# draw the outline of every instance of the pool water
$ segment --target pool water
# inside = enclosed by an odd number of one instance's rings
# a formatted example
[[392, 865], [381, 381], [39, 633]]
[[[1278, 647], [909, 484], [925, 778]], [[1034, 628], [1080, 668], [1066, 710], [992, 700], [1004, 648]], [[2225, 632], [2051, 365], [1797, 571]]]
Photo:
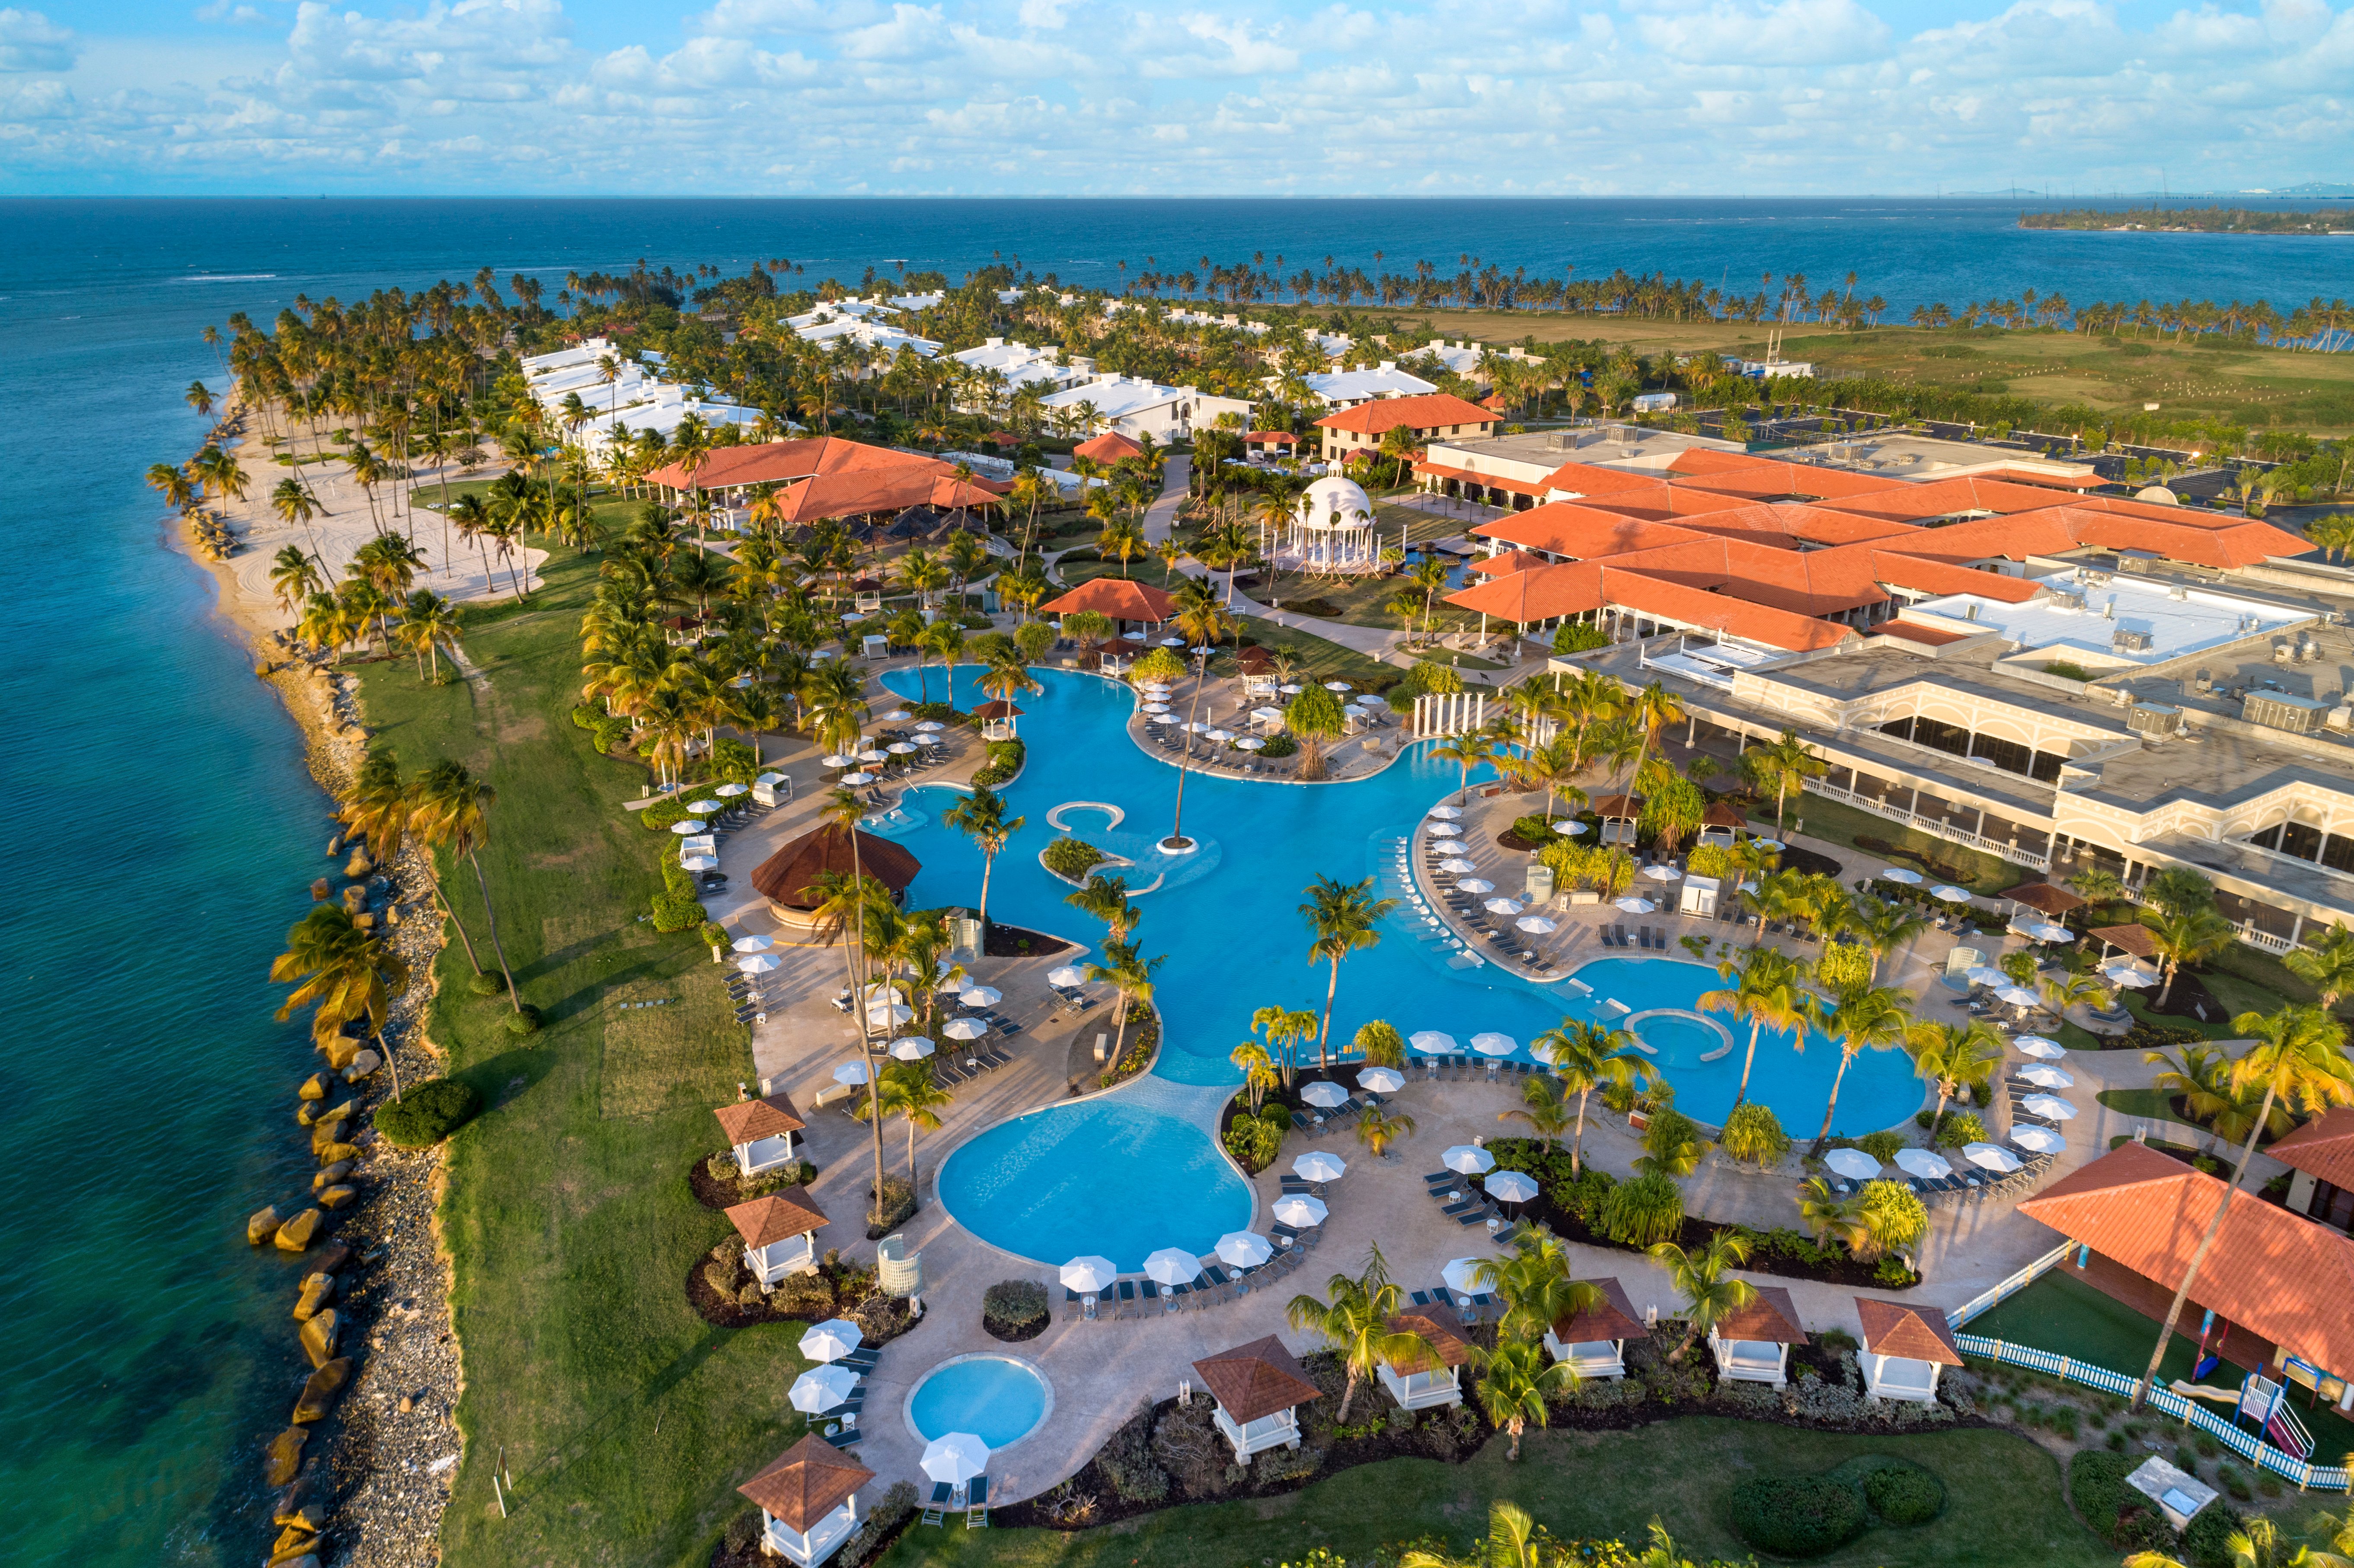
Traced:
[[907, 1416], [917, 1435], [928, 1442], [958, 1431], [974, 1435], [995, 1452], [1021, 1440], [1041, 1425], [1048, 1408], [1048, 1391], [1042, 1376], [1026, 1363], [1008, 1357], [979, 1355], [947, 1362], [925, 1376], [911, 1393]]
[[[1250, 1223], [1251, 1193], [1212, 1139], [1219, 1107], [1241, 1080], [1229, 1054], [1249, 1035], [1252, 1012], [1268, 1004], [1322, 1010], [1329, 970], [1306, 960], [1309, 938], [1297, 912], [1302, 890], [1319, 873], [1351, 882], [1372, 876], [1377, 895], [1403, 900], [1383, 925], [1381, 944], [1342, 963], [1331, 1037], [1344, 1044], [1364, 1022], [1384, 1018], [1403, 1033], [1503, 1032], [1522, 1044], [1567, 1019], [1613, 1021], [1656, 1008], [1691, 1010], [1695, 997], [1723, 984], [1712, 967], [1667, 958], [1597, 959], [1578, 970], [1593, 997], [1518, 977], [1482, 961], [1412, 906], [1411, 846], [1426, 809], [1455, 792], [1458, 772], [1417, 747], [1373, 779], [1308, 788], [1194, 773], [1185, 783], [1183, 831], [1219, 845], [1217, 863], [1183, 866], [1136, 901], [1145, 956], [1167, 955], [1155, 987], [1167, 1033], [1153, 1072], [1100, 1098], [1045, 1108], [982, 1133], [950, 1154], [938, 1177], [942, 1202], [955, 1218], [991, 1245], [1044, 1264], [1099, 1252], [1130, 1271], [1158, 1246], [1209, 1252], [1220, 1234]], [[1029, 825], [997, 861], [991, 886], [991, 917], [1098, 947], [1102, 927], [1064, 901], [1070, 888], [1038, 865], [1035, 853], [1055, 836], [1045, 813], [1070, 801], [1110, 802], [1126, 812], [1119, 832], [1156, 838], [1168, 832], [1178, 773], [1161, 754], [1142, 752], [1125, 733], [1136, 700], [1126, 688], [1088, 674], [1037, 669], [1044, 690], [1023, 699], [1026, 768], [1004, 793]], [[923, 864], [907, 901], [919, 908], [974, 898], [982, 876], [979, 851], [938, 821], [958, 792], [917, 785], [907, 804], [928, 820], [896, 835]], [[1750, 1097], [1771, 1105], [1792, 1132], [1819, 1127], [1839, 1053], [1817, 1033], [1797, 1052], [1786, 1033], [1760, 1039]], [[1727, 1016], [1736, 1048], [1713, 1064], [1695, 1060], [1724, 1041], [1689, 1021], [1651, 1039], [1688, 1114], [1718, 1122], [1733, 1104], [1748, 1029]], [[1899, 1051], [1859, 1056], [1841, 1090], [1836, 1130], [1859, 1134], [1905, 1120], [1923, 1099]], [[958, 672], [956, 703], [968, 708], [982, 701], [976, 670]], [[1066, 818], [1083, 837], [1105, 819], [1075, 810]], [[913, 670], [885, 677], [902, 696], [916, 694]], [[1140, 887], [1159, 874], [1139, 866], [1127, 879]]]

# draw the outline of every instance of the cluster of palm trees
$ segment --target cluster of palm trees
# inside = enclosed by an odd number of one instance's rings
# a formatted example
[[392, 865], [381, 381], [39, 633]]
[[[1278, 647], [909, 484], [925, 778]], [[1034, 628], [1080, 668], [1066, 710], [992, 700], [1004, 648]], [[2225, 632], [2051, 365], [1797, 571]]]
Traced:
[[330, 592], [316, 558], [292, 546], [282, 547], [272, 561], [269, 580], [281, 609], [300, 609], [295, 635], [315, 652], [333, 651], [338, 662], [344, 649], [365, 639], [373, 626], [387, 654], [397, 645], [418, 659], [420, 678], [440, 682], [439, 657], [445, 648], [457, 656], [461, 617], [449, 599], [414, 585], [417, 569], [425, 564], [423, 555], [395, 534], [380, 534], [360, 548], [346, 567], [345, 580]]

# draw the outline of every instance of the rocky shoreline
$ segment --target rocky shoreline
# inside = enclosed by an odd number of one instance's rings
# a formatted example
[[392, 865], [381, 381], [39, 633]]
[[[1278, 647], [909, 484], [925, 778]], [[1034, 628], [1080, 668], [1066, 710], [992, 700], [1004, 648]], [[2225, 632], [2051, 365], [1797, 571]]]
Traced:
[[[461, 1446], [453, 1418], [463, 1373], [450, 1315], [448, 1263], [434, 1217], [444, 1178], [440, 1151], [406, 1152], [390, 1146], [367, 1123], [391, 1090], [391, 1074], [377, 1069], [303, 1106], [353, 1101], [348, 1203], [322, 1216], [333, 1226], [318, 1259], [334, 1272], [332, 1343], [304, 1343], [313, 1365], [348, 1359], [345, 1381], [313, 1403], [308, 1393], [336, 1378], [313, 1376], [307, 1393], [310, 1440], [294, 1438], [295, 1425], [265, 1440], [264, 1465], [301, 1469], [274, 1502], [270, 1564], [407, 1568], [439, 1559], [439, 1528]], [[367, 865], [345, 892], [380, 921], [413, 975], [408, 992], [395, 1001], [381, 1040], [403, 1085], [415, 1086], [440, 1071], [423, 1023], [433, 995], [433, 966], [443, 939], [419, 850], [408, 846], [390, 866]], [[259, 673], [277, 689], [303, 731], [310, 770], [331, 796], [347, 787], [366, 752], [355, 681], [274, 634], [258, 639]], [[325, 822], [332, 882], [353, 866], [336, 824]], [[290, 1308], [327, 1306], [309, 1292]]]

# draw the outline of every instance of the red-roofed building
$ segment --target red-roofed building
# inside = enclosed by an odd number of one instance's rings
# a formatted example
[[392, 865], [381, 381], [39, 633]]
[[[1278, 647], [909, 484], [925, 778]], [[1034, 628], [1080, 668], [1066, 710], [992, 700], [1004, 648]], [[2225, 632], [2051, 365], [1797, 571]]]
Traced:
[[958, 481], [953, 465], [935, 458], [829, 437], [712, 450], [690, 472], [680, 463], [669, 464], [650, 473], [647, 480], [676, 496], [692, 488], [730, 505], [741, 503], [752, 485], [778, 485], [779, 519], [786, 525], [807, 524], [822, 517], [852, 518], [897, 513], [914, 505], [930, 505], [941, 510], [986, 508], [997, 504], [1007, 488], [985, 480]]
[[2290, 1209], [2341, 1231], [2354, 1231], [2354, 1107], [2332, 1107], [2274, 1142], [2267, 1152], [2293, 1170], [2286, 1202]]
[[1116, 431], [1107, 431], [1074, 447], [1073, 456], [1087, 458], [1108, 467], [1126, 459], [1141, 457], [1143, 449], [1138, 442]]
[[1327, 462], [1341, 461], [1347, 451], [1379, 447], [1384, 437], [1393, 429], [1407, 429], [1416, 446], [1443, 438], [1480, 439], [1493, 434], [1501, 425], [1500, 415], [1449, 394], [1434, 393], [1397, 397], [1377, 398], [1331, 413], [1314, 421], [1321, 432], [1321, 456]]
[[1158, 588], [1127, 578], [1097, 577], [1042, 605], [1038, 613], [1061, 617], [1089, 610], [1105, 615], [1118, 623], [1158, 624], [1174, 614], [1174, 596]]

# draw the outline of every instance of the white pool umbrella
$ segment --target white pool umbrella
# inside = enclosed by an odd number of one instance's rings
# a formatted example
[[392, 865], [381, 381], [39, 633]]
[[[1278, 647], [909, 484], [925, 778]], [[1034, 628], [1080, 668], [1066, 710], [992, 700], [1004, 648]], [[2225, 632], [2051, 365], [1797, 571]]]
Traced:
[[733, 799], [749, 793], [749, 788], [744, 784], [730, 782], [718, 786], [714, 792], [723, 799]]
[[1628, 913], [1639, 915], [1652, 913], [1656, 906], [1649, 901], [1638, 896], [1630, 895], [1615, 900], [1616, 906]]
[[2075, 939], [2075, 933], [2064, 926], [2046, 922], [2022, 927], [2025, 933], [2036, 941], [2048, 943], [2072, 941]]
[[689, 803], [685, 808], [688, 811], [698, 814], [709, 814], [724, 810], [724, 803], [718, 800], [704, 799]]
[[1455, 806], [1443, 804], [1430, 809], [1426, 814], [1428, 818], [1445, 821], [1458, 821], [1463, 815], [1461, 809]]
[[1491, 1260], [1470, 1257], [1458, 1257], [1448, 1262], [1441, 1270], [1442, 1279], [1448, 1288], [1461, 1294], [1470, 1294], [1475, 1290], [1474, 1275], [1480, 1266]]
[[1299, 1228], [1307, 1228], [1320, 1224], [1330, 1213], [1324, 1202], [1310, 1196], [1292, 1194], [1280, 1198], [1272, 1207], [1272, 1214], [1280, 1223]]
[[679, 861], [682, 869], [694, 873], [698, 873], [716, 870], [720, 863], [716, 856], [705, 854], [682, 854]]
[[942, 1027], [942, 1033], [950, 1040], [960, 1042], [970, 1042], [986, 1036], [989, 1025], [978, 1018], [958, 1018], [950, 1021]]
[[1537, 935], [1550, 934], [1557, 929], [1556, 922], [1548, 917], [1532, 915], [1523, 916], [1515, 921], [1516, 927], [1522, 931]]
[[740, 971], [748, 974], [758, 975], [773, 972], [781, 967], [781, 960], [774, 954], [756, 953], [737, 959], [737, 966]]
[[2001, 970], [1991, 966], [1981, 965], [1973, 967], [1967, 971], [1966, 978], [1970, 984], [1993, 987], [2009, 984], [2009, 977]]
[[1364, 1069], [1358, 1075], [1357, 1081], [1361, 1087], [1380, 1094], [1396, 1093], [1404, 1087], [1405, 1080], [1402, 1074], [1392, 1068], [1381, 1066], [1372, 1066]]
[[1962, 1154], [1973, 1165], [1999, 1173], [2009, 1173], [2020, 1169], [2021, 1161], [2009, 1150], [1997, 1145], [1982, 1142], [1974, 1142], [1963, 1146]]
[[997, 1005], [1002, 1000], [1002, 993], [997, 989], [984, 986], [970, 986], [959, 992], [959, 1001], [964, 1005], [970, 1007], [989, 1007]]
[[1517, 1049], [1517, 1042], [1513, 1037], [1500, 1033], [1484, 1032], [1471, 1036], [1469, 1043], [1472, 1050], [1485, 1055], [1497, 1056], [1508, 1055]]
[[836, 1082], [846, 1085], [862, 1086], [867, 1083], [869, 1072], [868, 1064], [861, 1059], [842, 1063], [833, 1070], [832, 1076]]
[[799, 1349], [801, 1354], [813, 1361], [825, 1362], [836, 1361], [854, 1351], [863, 1341], [863, 1330], [855, 1323], [843, 1319], [831, 1319], [813, 1325], [799, 1339]]
[[708, 825], [697, 820], [690, 819], [674, 823], [670, 831], [682, 837], [699, 835], [708, 831]]
[[873, 1028], [894, 1028], [910, 1022], [913, 1017], [912, 1010], [905, 1005], [879, 1003], [871, 1004], [865, 1011], [866, 1022]]
[[1049, 972], [1047, 979], [1050, 985], [1061, 987], [1075, 987], [1088, 983], [1087, 972], [1076, 965], [1058, 967]]
[[2007, 1004], [2024, 1007], [2036, 1005], [2040, 999], [2037, 993], [2024, 987], [2013, 984], [1996, 988], [1994, 994], [1996, 999]]
[[1267, 744], [1264, 739], [1257, 736], [1246, 736], [1233, 742], [1237, 748], [1254, 752], [1263, 749]]
[[1895, 1164], [1910, 1174], [1930, 1180], [1941, 1179], [1951, 1174], [1952, 1167], [1948, 1161], [1930, 1150], [1914, 1148], [1908, 1148], [1899, 1151], [1895, 1158]]
[[939, 721], [928, 719], [918, 722], [914, 727], [918, 734], [931, 734], [939, 733], [945, 730], [945, 725]]
[[933, 1054], [936, 1050], [935, 1043], [927, 1037], [917, 1035], [902, 1036], [891, 1042], [888, 1053], [896, 1059], [912, 1062], [921, 1060]]
[[1486, 899], [1483, 906], [1489, 912], [1503, 916], [1517, 916], [1522, 912], [1523, 905], [1509, 897], [1500, 895]]
[[1453, 823], [1443, 821], [1427, 823], [1428, 831], [1434, 837], [1445, 839], [1460, 836], [1461, 829]]
[[1114, 1282], [1119, 1272], [1111, 1259], [1097, 1255], [1084, 1255], [1071, 1259], [1063, 1266], [1059, 1274], [1060, 1282], [1069, 1289], [1086, 1292], [1100, 1291]]
[[1195, 1255], [1182, 1249], [1171, 1247], [1155, 1250], [1144, 1259], [1143, 1271], [1150, 1278], [1164, 1286], [1190, 1284], [1201, 1275], [1199, 1260]]
[[1557, 834], [1575, 836], [1581, 835], [1586, 832], [1586, 825], [1580, 821], [1565, 820], [1553, 823], [1554, 831]]
[[1855, 1180], [1869, 1180], [1879, 1176], [1882, 1168], [1879, 1161], [1860, 1149], [1835, 1149], [1824, 1157], [1824, 1164], [1840, 1175]]
[[1967, 890], [1949, 885], [1941, 885], [1931, 889], [1930, 895], [1941, 901], [1950, 903], [1967, 903], [1972, 895]]
[[1879, 879], [1902, 885], [1915, 885], [1925, 882], [1922, 874], [1904, 867], [1891, 867], [1882, 870], [1879, 874]]
[[841, 775], [837, 782], [849, 787], [859, 787], [874, 782], [877, 776], [863, 769]]
[[824, 1363], [805, 1372], [791, 1385], [789, 1397], [794, 1408], [808, 1414], [822, 1413], [844, 1403], [858, 1383], [858, 1375], [848, 1368], [833, 1363]]
[[2075, 1081], [2073, 1075], [2064, 1070], [2047, 1063], [2036, 1062], [2020, 1070], [2019, 1076], [2025, 1081], [2045, 1089], [2062, 1089], [2073, 1086]]
[[856, 756], [859, 762], [871, 764], [882, 762], [885, 758], [885, 753], [879, 749], [869, 747], [861, 750]]
[[1168, 705], [1161, 703], [1151, 703], [1144, 705], [1142, 711], [1148, 715], [1158, 716], [1169, 714], [1172, 710]]
[[739, 954], [756, 954], [768, 952], [774, 947], [774, 938], [765, 935], [749, 935], [734, 940], [732, 950]]
[[2151, 987], [2158, 983], [2155, 978], [2137, 969], [2121, 967], [2101, 970], [2103, 978], [2112, 984], [2126, 989], [2140, 990]]
[[1663, 883], [1680, 880], [1682, 874], [1672, 867], [1662, 864], [1655, 864], [1645, 868], [1642, 874], [1647, 879]]
[[1500, 1202], [1518, 1203], [1531, 1201], [1538, 1195], [1538, 1183], [1522, 1172], [1500, 1171], [1491, 1172], [1482, 1180], [1482, 1184], [1488, 1194]]
[[917, 749], [912, 743], [902, 741], [895, 741], [885, 748], [886, 754], [899, 756], [912, 755]]
[[2020, 1103], [2021, 1108], [2031, 1115], [2053, 1121], [2067, 1121], [2074, 1118], [2078, 1112], [2070, 1102], [2050, 1094], [2037, 1094], [2025, 1097]]
[[1416, 1052], [1427, 1054], [1449, 1054], [1458, 1053], [1460, 1048], [1453, 1036], [1436, 1031], [1420, 1031], [1410, 1036], [1409, 1044]]
[[1336, 680], [1324, 683], [1326, 689], [1337, 693], [1348, 693], [1353, 689], [1351, 683]]
[[1297, 1157], [1293, 1163], [1294, 1174], [1310, 1182], [1327, 1183], [1340, 1180], [1346, 1174], [1347, 1165], [1338, 1156], [1323, 1150], [1310, 1150]]
[[847, 768], [855, 760], [853, 757], [837, 754], [830, 754], [822, 758], [822, 765], [829, 768]]
[[2065, 1055], [2065, 1048], [2051, 1039], [2039, 1035], [2022, 1035], [2015, 1038], [2013, 1044], [2025, 1054], [2041, 1060], [2055, 1061]]
[[1291, 695], [1299, 694], [1303, 689], [1299, 683], [1285, 683], [1278, 688], [1283, 694]]
[[1442, 1156], [1442, 1163], [1447, 1169], [1468, 1174], [1482, 1174], [1494, 1168], [1495, 1158], [1484, 1149], [1472, 1145], [1457, 1145], [1447, 1150]]
[[1267, 1261], [1272, 1255], [1272, 1245], [1267, 1237], [1252, 1231], [1236, 1231], [1219, 1237], [1214, 1252], [1222, 1262], [1237, 1268], [1255, 1267]]
[[928, 1443], [919, 1463], [928, 1478], [955, 1486], [962, 1486], [985, 1472], [991, 1450], [981, 1438], [970, 1433], [952, 1432]]
[[1335, 1107], [1345, 1102], [1348, 1097], [1345, 1089], [1340, 1085], [1327, 1081], [1320, 1080], [1307, 1085], [1300, 1091], [1300, 1098], [1310, 1105], [1323, 1108]]
[[1447, 874], [1463, 875], [1475, 873], [1478, 868], [1475, 863], [1458, 856], [1441, 861], [1438, 869]]
[[1456, 885], [1457, 891], [1476, 895], [1492, 892], [1494, 885], [1492, 882], [1480, 878], [1474, 877], [1458, 880]]
[[2066, 1149], [2066, 1139], [2057, 1130], [2039, 1126], [2031, 1125], [2011, 1129], [2009, 1140], [2020, 1147], [2034, 1152], [2055, 1154]]

